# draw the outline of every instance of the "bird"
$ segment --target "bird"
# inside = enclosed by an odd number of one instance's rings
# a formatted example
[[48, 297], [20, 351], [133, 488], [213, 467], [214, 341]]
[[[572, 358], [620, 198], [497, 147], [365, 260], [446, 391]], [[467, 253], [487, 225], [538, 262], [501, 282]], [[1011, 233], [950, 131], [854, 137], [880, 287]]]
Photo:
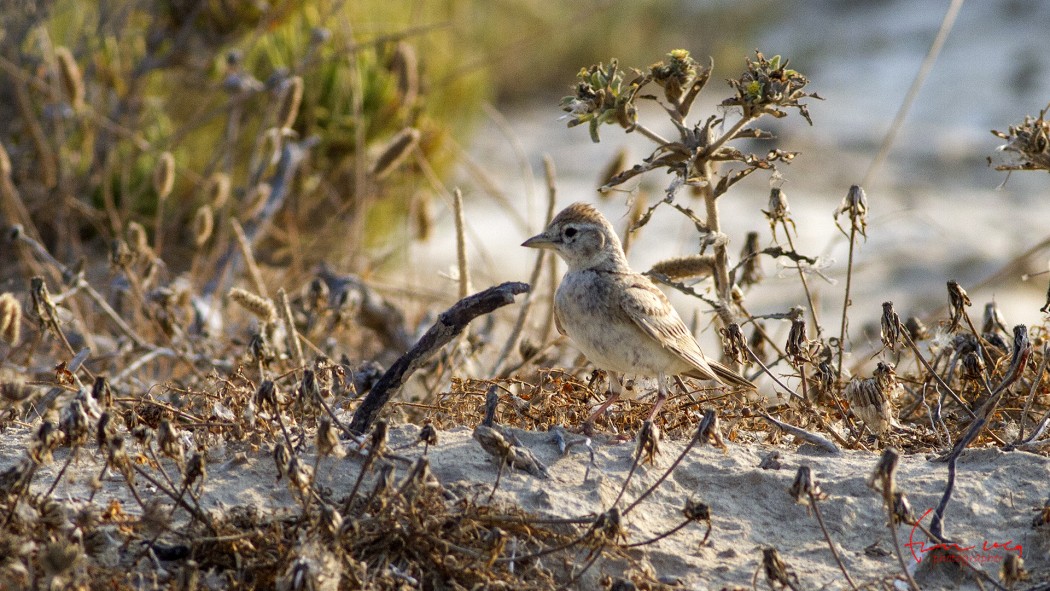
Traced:
[[611, 373], [608, 399], [584, 422], [589, 425], [620, 397], [621, 389], [617, 374], [639, 375], [658, 378], [657, 400], [649, 416], [650, 421], [657, 415], [667, 397], [666, 377], [685, 376], [714, 381], [724, 385], [754, 390], [755, 385], [726, 366], [707, 358], [666, 295], [646, 276], [632, 271], [612, 223], [588, 203], [578, 202], [567, 207], [554, 217], [544, 231], [526, 240], [521, 246], [552, 250], [566, 262], [567, 269], [556, 291], [554, 302], [555, 323], [560, 333], [569, 337], [585, 356], [597, 367]]

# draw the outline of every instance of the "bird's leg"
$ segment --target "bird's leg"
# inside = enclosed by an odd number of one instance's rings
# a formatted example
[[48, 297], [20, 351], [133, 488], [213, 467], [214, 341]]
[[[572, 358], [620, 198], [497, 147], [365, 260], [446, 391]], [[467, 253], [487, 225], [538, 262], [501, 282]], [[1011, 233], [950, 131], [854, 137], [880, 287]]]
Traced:
[[649, 421], [652, 421], [660, 410], [667, 398], [666, 378], [665, 374], [661, 373], [658, 376], [658, 386], [657, 399], [651, 412], [648, 418]]
[[609, 389], [608, 397], [586, 420], [584, 424], [588, 426], [592, 424], [596, 418], [604, 414], [608, 407], [619, 399], [622, 392], [620, 381], [617, 373], [608, 371]]

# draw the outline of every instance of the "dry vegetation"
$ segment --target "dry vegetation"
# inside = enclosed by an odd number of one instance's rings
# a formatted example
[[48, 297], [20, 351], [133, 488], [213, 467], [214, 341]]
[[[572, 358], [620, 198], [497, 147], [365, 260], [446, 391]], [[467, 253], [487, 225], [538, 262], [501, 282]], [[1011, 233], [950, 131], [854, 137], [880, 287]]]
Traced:
[[[73, 49], [52, 44], [38, 14], [7, 22], [8, 48], [0, 59], [4, 117], [14, 122], [0, 137], [0, 205], [4, 220], [0, 329], [0, 434], [27, 439], [24, 455], [0, 458], [0, 588], [200, 588], [548, 589], [574, 585], [599, 560], [628, 560], [621, 579], [603, 581], [613, 589], [670, 587], [627, 553], [654, 540], [629, 542], [620, 515], [640, 506], [695, 444], [810, 442], [827, 450], [864, 449], [883, 454], [870, 485], [880, 492], [891, 527], [916, 521], [893, 476], [898, 454], [938, 453], [951, 469], [939, 513], [952, 502], [955, 461], [971, 445], [1047, 454], [1050, 407], [1047, 326], [1004, 327], [992, 303], [975, 319], [964, 287], [949, 281], [945, 317], [903, 319], [886, 303], [876, 367], [849, 376], [848, 280], [842, 319], [821, 325], [812, 300], [775, 319], [749, 315], [745, 293], [761, 287], [761, 260], [790, 261], [803, 284], [821, 269], [817, 259], [795, 250], [796, 229], [785, 194], [774, 188], [766, 214], [772, 246], [760, 249], [756, 232], [734, 264], [718, 222], [718, 200], [746, 176], [790, 162], [796, 154], [776, 149], [756, 156], [737, 147], [742, 138], [769, 138], [755, 122], [795, 111], [809, 121], [807, 79], [779, 57], [753, 56], [731, 86], [723, 114], [691, 123], [690, 108], [712, 74], [681, 49], [642, 71], [601, 64], [585, 69], [564, 105], [572, 124], [588, 124], [596, 142], [603, 124], [643, 134], [657, 143], [651, 157], [610, 177], [607, 189], [651, 170], [666, 169], [673, 181], [655, 205], [634, 204], [634, 233], [662, 206], [690, 217], [703, 241], [700, 253], [655, 266], [652, 276], [705, 302], [719, 317], [725, 357], [767, 385], [775, 400], [749, 398], [687, 381], [668, 402], [657, 425], [644, 422], [649, 402], [626, 401], [597, 424], [611, 434], [639, 434], [635, 464], [654, 460], [662, 435], [691, 442], [650, 490], [575, 519], [556, 521], [492, 499], [505, 469], [542, 475], [546, 468], [516, 439], [514, 430], [553, 431], [565, 449], [589, 447], [590, 439], [568, 434], [605, 395], [604, 375], [573, 364], [571, 348], [557, 338], [522, 339], [530, 311], [549, 327], [549, 301], [520, 302], [509, 340], [490, 325], [465, 329], [470, 320], [508, 304], [528, 286], [505, 284], [487, 292], [500, 300], [465, 299], [440, 317], [422, 339], [418, 303], [398, 299], [371, 282], [365, 246], [397, 239], [387, 216], [413, 215], [421, 236], [427, 227], [427, 197], [408, 187], [439, 180], [446, 163], [434, 162], [447, 133], [423, 82], [415, 40], [433, 33], [415, 29], [370, 39], [355, 38], [349, 24], [329, 32], [307, 13], [223, 15], [221, 3], [203, 3], [184, 20], [174, 7], [140, 31], [141, 13], [97, 14], [100, 46]], [[238, 455], [266, 454], [297, 502], [284, 514], [265, 514], [248, 505], [217, 510], [201, 492], [218, 447]], [[485, 494], [457, 494], [431, 475], [425, 450], [441, 444], [441, 431], [466, 425], [501, 468]], [[1046, 111], [1002, 134], [1019, 170], [1047, 169]], [[861, 187], [853, 187], [838, 210], [837, 222], [853, 246], [866, 236], [868, 201]], [[387, 443], [387, 419], [420, 423], [419, 456], [411, 461]], [[639, 122], [636, 101], [657, 100], [676, 124], [680, 137], [664, 139]], [[770, 587], [798, 588], [775, 549], [766, 550], [760, 564]], [[318, 475], [337, 461], [354, 465], [357, 479], [349, 490], [331, 490]], [[791, 492], [818, 511], [824, 493], [802, 469]], [[70, 470], [95, 472], [85, 495], [58, 495]], [[689, 501], [680, 527], [712, 528], [706, 504]], [[1009, 563], [998, 580], [975, 574], [993, 588], [1012, 587], [1024, 574], [1024, 564]], [[418, 401], [392, 397], [412, 375], [424, 393]], [[766, 328], [777, 321], [792, 324], [787, 342], [772, 341]], [[896, 574], [856, 585], [885, 588]], [[144, 33], [144, 45], [121, 37], [130, 30]], [[532, 276], [534, 284], [549, 262], [539, 258]], [[124, 502], [105, 489], [117, 480]], [[936, 516], [929, 537], [945, 535]], [[1050, 528], [1046, 510], [1032, 527]], [[248, 51], [220, 51], [236, 41]]]

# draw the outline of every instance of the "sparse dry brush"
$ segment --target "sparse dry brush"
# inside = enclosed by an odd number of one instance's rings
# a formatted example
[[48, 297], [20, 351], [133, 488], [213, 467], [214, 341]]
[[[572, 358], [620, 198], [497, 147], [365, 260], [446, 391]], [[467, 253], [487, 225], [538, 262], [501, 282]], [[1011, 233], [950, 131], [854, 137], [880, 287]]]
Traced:
[[[869, 483], [879, 492], [891, 528], [915, 522], [894, 472], [899, 453], [940, 453], [951, 473], [928, 536], [944, 540], [959, 454], [972, 445], [1047, 454], [1050, 397], [1045, 376], [1050, 350], [1046, 326], [1008, 326], [992, 303], [975, 319], [964, 287], [949, 280], [942, 317], [902, 318], [889, 301], [883, 306], [881, 345], [870, 365], [851, 359], [848, 278], [841, 317], [826, 325], [809, 281], [825, 270], [820, 257], [796, 251], [797, 228], [784, 192], [776, 188], [737, 262], [719, 223], [719, 203], [740, 179], [790, 162], [797, 154], [778, 149], [752, 155], [738, 146], [743, 139], [770, 139], [757, 122], [794, 111], [809, 121], [807, 79], [780, 57], [749, 56], [719, 114], [691, 121], [691, 107], [714, 71], [679, 49], [645, 70], [625, 70], [616, 61], [584, 68], [564, 105], [572, 125], [587, 124], [596, 142], [603, 124], [642, 134], [657, 144], [649, 158], [610, 175], [606, 191], [656, 169], [671, 173], [663, 199], [649, 207], [631, 203], [634, 234], [665, 208], [689, 218], [701, 239], [698, 251], [654, 266], [651, 276], [696, 298], [716, 314], [725, 357], [765, 381], [772, 403], [683, 380], [655, 424], [644, 420], [650, 402], [626, 399], [597, 424], [612, 433], [638, 433], [632, 464], [613, 504], [567, 520], [532, 514], [495, 497], [506, 470], [544, 479], [548, 470], [515, 433], [548, 430], [562, 454], [592, 450], [591, 439], [568, 433], [604, 395], [606, 376], [577, 366], [558, 338], [524, 338], [530, 310], [550, 307], [522, 301], [511, 335], [469, 322], [510, 304], [531, 286], [509, 282], [461, 299], [427, 326], [414, 322], [419, 302], [395, 297], [362, 277], [377, 214], [424, 199], [406, 188], [431, 174], [443, 133], [414, 44], [427, 27], [363, 40], [334, 12], [221, 13], [205, 2], [194, 12], [157, 9], [140, 45], [121, 38], [132, 25], [114, 15], [98, 13], [98, 44], [56, 45], [36, 12], [7, 18], [15, 49], [0, 55], [2, 109], [17, 123], [0, 137], [0, 211], [4, 220], [4, 292], [0, 294], [0, 433], [27, 441], [18, 457], [0, 458], [0, 583], [33, 588], [140, 588], [152, 581], [174, 588], [386, 589], [437, 588], [547, 589], [580, 584], [604, 563], [622, 565], [622, 579], [601, 582], [616, 589], [668, 587], [633, 550], [690, 528], [706, 542], [716, 525], [702, 498], [684, 498], [678, 526], [642, 541], [625, 524], [697, 445], [813, 443], [833, 453], [845, 447], [883, 452]], [[206, 485], [221, 461], [248, 462], [263, 455], [291, 499], [286, 511], [266, 514], [247, 502], [219, 511]], [[474, 488], [443, 484], [431, 471], [427, 453], [441, 445], [442, 429], [473, 427], [475, 441], [496, 463], [493, 481]], [[770, 258], [795, 267], [806, 298], [762, 318], [748, 312], [747, 293], [763, 287], [761, 263]], [[1000, 135], [1020, 158], [1012, 170], [1046, 169], [1046, 111]], [[854, 250], [867, 235], [870, 202], [861, 187], [851, 187], [834, 219]], [[850, 586], [888, 582], [853, 582], [824, 524], [819, 504], [828, 496], [808, 469], [799, 471], [791, 495], [811, 508]], [[800, 577], [776, 548], [754, 558], [771, 585], [798, 589]], [[671, 464], [661, 463], [644, 492], [628, 487], [641, 465], [654, 463], [667, 436], [689, 442]], [[678, 136], [664, 139], [639, 120], [638, 102], [658, 102], [674, 124]], [[394, 419], [422, 424], [416, 440], [395, 448], [388, 438]], [[1004, 564], [1001, 584], [1008, 587], [1024, 576], [1024, 564]], [[350, 487], [332, 488], [335, 466], [353, 469]], [[410, 378], [421, 393], [414, 400], [396, 396]], [[460, 255], [461, 297], [469, 292], [469, 269]], [[540, 257], [532, 274], [534, 284], [550, 263]], [[557, 182], [547, 166], [551, 211]], [[150, 98], [168, 93], [170, 113]], [[1032, 527], [1046, 528], [1045, 508]], [[778, 321], [788, 338], [773, 338]]]

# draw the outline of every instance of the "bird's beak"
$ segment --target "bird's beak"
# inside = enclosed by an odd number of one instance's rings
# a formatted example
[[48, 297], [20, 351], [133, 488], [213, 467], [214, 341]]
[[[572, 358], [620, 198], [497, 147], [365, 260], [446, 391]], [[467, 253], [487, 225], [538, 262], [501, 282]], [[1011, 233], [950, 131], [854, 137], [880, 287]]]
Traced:
[[542, 233], [530, 238], [521, 244], [521, 246], [535, 248], [555, 248], [555, 243], [546, 233]]

